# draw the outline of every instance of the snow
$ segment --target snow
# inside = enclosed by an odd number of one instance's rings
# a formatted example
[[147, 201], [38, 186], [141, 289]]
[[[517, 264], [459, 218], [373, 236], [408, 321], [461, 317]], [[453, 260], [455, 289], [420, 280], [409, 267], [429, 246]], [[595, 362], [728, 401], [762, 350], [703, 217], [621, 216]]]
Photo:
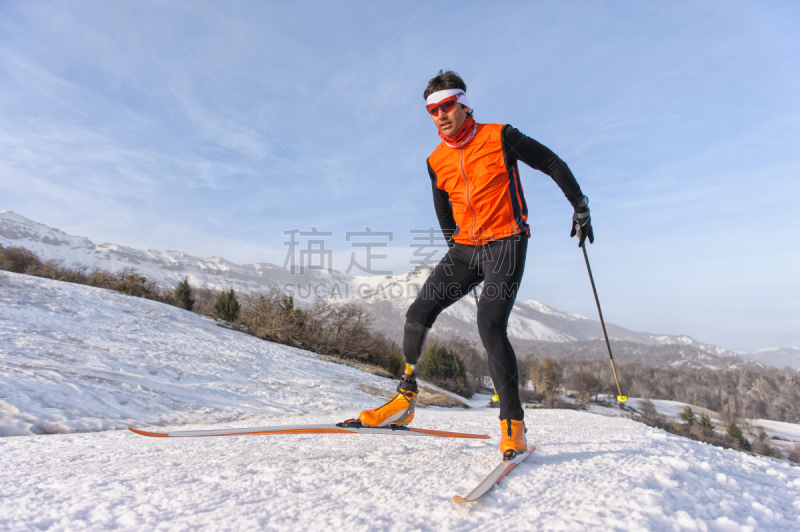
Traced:
[[528, 340], [540, 340], [556, 342], [564, 342], [573, 340], [573, 338], [565, 334], [559, 332], [537, 321], [521, 317], [512, 313], [509, 319], [508, 328], [508, 335], [516, 338]]
[[[651, 401], [659, 414], [675, 419], [679, 419], [680, 415], [684, 410], [686, 406], [690, 406], [695, 414], [698, 416], [706, 412], [712, 420], [722, 421], [721, 417], [715, 412], [698, 406], [681, 402], [668, 400], [659, 400], [653, 399]], [[641, 412], [642, 411], [641, 402], [644, 399], [633, 398], [629, 398], [625, 404]]]
[[[480, 502], [463, 508], [452, 503], [451, 496], [466, 493], [497, 463], [496, 440], [482, 441], [339, 435], [257, 436], [170, 440], [146, 438], [123, 432], [4, 438], [0, 442], [0, 493], [0, 528], [14, 530], [38, 528], [64, 529], [115, 528], [123, 530], [160, 527], [172, 530], [211, 528], [398, 530], [466, 530], [480, 527], [489, 530], [758, 530], [796, 529], [800, 524], [800, 472], [786, 464], [693, 442], [626, 420], [568, 411], [538, 410], [528, 414], [529, 436], [539, 449]], [[417, 425], [481, 432], [496, 425], [496, 410], [460, 411], [429, 409], [420, 412]], [[324, 416], [312, 415], [304, 419], [313, 423], [329, 420]], [[285, 423], [298, 420], [296, 416], [286, 416]], [[261, 424], [256, 417], [247, 424]]]
[[589, 318], [578, 314], [561, 312], [535, 300], [528, 300], [521, 303], [541, 313], [576, 320], [588, 320]]
[[749, 421], [755, 430], [764, 430], [771, 437], [776, 436], [785, 440], [800, 442], [800, 424], [761, 419], [754, 419]]
[[[800, 470], [782, 461], [725, 450], [685, 439], [626, 419], [566, 410], [527, 410], [528, 439], [539, 448], [478, 503], [455, 506], [451, 496], [467, 494], [499, 461], [497, 409], [486, 408], [487, 396], [474, 397], [471, 409], [418, 409], [414, 426], [490, 434], [491, 441], [360, 435], [294, 435], [164, 439], [142, 437], [119, 429], [129, 423], [142, 428], [170, 424], [173, 431], [306, 423], [328, 423], [348, 417], [379, 400], [356, 389], [361, 383], [391, 391], [391, 381], [322, 360], [307, 352], [269, 343], [215, 326], [214, 322], [182, 310], [102, 290], [0, 272], [0, 401], [4, 434], [21, 434], [0, 439], [0, 530], [282, 529], [415, 530], [795, 530], [800, 528]], [[29, 435], [39, 430], [64, 433]]]
[[[323, 412], [338, 417], [349, 415], [352, 406], [366, 407], [374, 402], [374, 397], [356, 389], [360, 384], [393, 392], [394, 386], [384, 379], [347, 367], [319, 360], [312, 353], [265, 342], [251, 336], [218, 327], [214, 321], [177, 308], [100, 289], [0, 272], [3, 298], [0, 315], [0, 436], [124, 429], [131, 423], [166, 424], [233, 420], [252, 415]], [[339, 396], [347, 396], [349, 409], [345, 412]]]
[[[746, 421], [756, 431], [764, 430], [770, 437], [774, 436], [790, 442], [800, 442], [800, 424], [763, 419], [747, 419]], [[658, 413], [674, 420], [680, 420], [680, 415], [686, 406], [690, 407], [697, 416], [704, 413], [708, 414], [710, 419], [718, 424], [725, 424], [723, 416], [716, 412], [694, 405], [675, 401], [663, 400], [651, 400]], [[641, 403], [642, 399], [628, 398], [627, 405], [641, 412], [642, 410]], [[600, 409], [604, 407], [593, 407]]]

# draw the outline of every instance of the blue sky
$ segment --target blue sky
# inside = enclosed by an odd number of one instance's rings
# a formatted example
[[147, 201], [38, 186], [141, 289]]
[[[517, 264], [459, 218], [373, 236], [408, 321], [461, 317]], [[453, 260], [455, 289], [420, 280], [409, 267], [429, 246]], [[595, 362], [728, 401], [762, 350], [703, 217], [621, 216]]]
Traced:
[[[440, 139], [424, 109], [422, 91], [439, 68], [457, 70], [465, 79], [478, 122], [510, 123], [555, 151], [568, 163], [590, 200], [597, 242], [588, 249], [607, 320], [636, 330], [683, 335], [738, 350], [800, 345], [799, 237], [796, 227], [800, 149], [800, 4], [793, 2], [461, 2], [192, 2], [0, 3], [0, 206], [72, 234], [140, 248], [177, 249], [198, 256], [221, 256], [238, 263], [285, 261], [284, 230], [332, 231], [325, 245], [334, 251], [334, 268], [345, 270], [355, 249], [345, 238], [346, 231], [392, 231], [387, 260], [373, 262], [373, 268], [401, 273], [411, 268], [410, 230], [437, 227], [424, 160]], [[521, 167], [533, 235], [520, 297], [592, 317], [597, 316], [582, 256], [568, 233], [572, 209], [548, 176]]]

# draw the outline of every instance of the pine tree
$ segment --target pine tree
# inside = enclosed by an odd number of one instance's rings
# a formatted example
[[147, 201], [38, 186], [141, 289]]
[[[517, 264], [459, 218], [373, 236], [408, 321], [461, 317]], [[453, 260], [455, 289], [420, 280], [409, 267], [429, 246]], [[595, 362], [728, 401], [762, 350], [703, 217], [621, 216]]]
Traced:
[[240, 306], [232, 286], [229, 292], [223, 291], [218, 295], [214, 305], [214, 313], [218, 318], [228, 322], [235, 322], [238, 317]]
[[405, 367], [405, 362], [402, 351], [397, 345], [392, 342], [391, 352], [387, 361], [387, 370], [393, 375], [398, 378], [401, 376]]
[[699, 417], [698, 426], [708, 431], [714, 431], [714, 426], [708, 414], [704, 413]]
[[750, 451], [751, 447], [750, 443], [744, 436], [741, 430], [735, 422], [736, 421], [731, 421], [727, 427], [727, 435], [740, 444], [739, 445], [739, 448], [746, 451]]
[[174, 294], [175, 298], [179, 303], [182, 308], [191, 311], [195, 301], [192, 297], [192, 289], [188, 282], [188, 277], [182, 279], [176, 287]]
[[420, 375], [425, 379], [431, 381], [458, 393], [461, 393], [466, 387], [467, 378], [465, 365], [457, 353], [440, 344], [434, 343], [427, 350], [419, 366]]
[[727, 427], [727, 433], [732, 439], [740, 441], [743, 440], [744, 436], [742, 432], [738, 426], [735, 421], [731, 421]]
[[684, 411], [680, 414], [680, 418], [687, 423], [690, 428], [693, 425], [696, 419], [695, 413], [693, 411], [690, 406], [686, 405]]

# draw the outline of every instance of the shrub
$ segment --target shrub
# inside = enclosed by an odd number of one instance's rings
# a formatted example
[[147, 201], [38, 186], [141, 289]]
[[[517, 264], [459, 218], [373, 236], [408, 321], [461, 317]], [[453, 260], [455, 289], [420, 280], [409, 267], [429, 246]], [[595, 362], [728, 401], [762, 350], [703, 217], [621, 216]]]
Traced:
[[175, 289], [174, 294], [175, 299], [178, 301], [180, 307], [186, 310], [191, 311], [195, 301], [192, 297], [192, 290], [187, 277], [179, 282]]
[[800, 443], [796, 443], [789, 453], [788, 458], [791, 462], [795, 463], [800, 464]]
[[214, 305], [214, 313], [216, 317], [228, 322], [235, 322], [239, 316], [240, 306], [232, 287], [228, 292], [222, 291], [219, 294]]
[[576, 391], [580, 400], [584, 402], [588, 402], [593, 397], [597, 398], [597, 396], [602, 390], [602, 384], [594, 373], [586, 370], [580, 370], [573, 373], [569, 381], [570, 383], [570, 388]]
[[753, 446], [753, 452], [758, 454], [775, 458], [783, 458], [783, 453], [778, 449], [772, 446], [768, 435], [762, 430], [755, 440]]
[[649, 419], [655, 419], [658, 415], [657, 409], [650, 399], [644, 398], [640, 403], [641, 408], [643, 417]]
[[526, 403], [540, 403], [544, 401], [547, 395], [539, 393], [532, 390], [528, 390], [521, 386], [519, 389], [519, 393], [521, 402]]
[[36, 254], [31, 251], [21, 247], [12, 247], [4, 248], [0, 246], [0, 269], [6, 270], [16, 273], [28, 274], [30, 270], [36, 269], [42, 265], [41, 261]]
[[192, 287], [192, 297], [195, 301], [191, 311], [205, 316], [216, 317], [215, 309], [214, 308], [220, 291], [209, 288], [204, 288]]
[[554, 395], [548, 395], [541, 404], [548, 409], [563, 409], [584, 410], [587, 408], [586, 405], [577, 404], [572, 402], [565, 401], [558, 396]]
[[533, 384], [536, 392], [548, 395], [554, 395], [561, 387], [564, 381], [564, 370], [555, 359], [549, 357], [540, 363], [537, 359], [530, 357], [523, 362], [521, 372], [525, 380], [530, 380]]
[[33, 252], [21, 247], [6, 247], [0, 246], [0, 269], [33, 276], [113, 290], [129, 295], [150, 299], [170, 304], [176, 304], [170, 294], [161, 290], [154, 281], [149, 281], [132, 268], [125, 268], [118, 272], [114, 273], [96, 268], [87, 274], [88, 267], [76, 264], [71, 267], [65, 267], [62, 260], [55, 260], [43, 261]]
[[466, 390], [467, 378], [465, 365], [457, 353], [441, 344], [433, 343], [427, 350], [419, 366], [420, 375], [425, 379], [444, 388], [457, 393], [462, 393]]

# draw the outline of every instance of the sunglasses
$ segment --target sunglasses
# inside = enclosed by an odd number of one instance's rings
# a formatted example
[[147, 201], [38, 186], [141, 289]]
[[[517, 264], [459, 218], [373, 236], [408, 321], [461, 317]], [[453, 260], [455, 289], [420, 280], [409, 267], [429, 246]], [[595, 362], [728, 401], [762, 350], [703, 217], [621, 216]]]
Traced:
[[449, 113], [453, 109], [457, 102], [458, 96], [453, 96], [442, 101], [437, 104], [431, 104], [425, 107], [432, 116], [437, 117], [439, 116], [439, 112]]

